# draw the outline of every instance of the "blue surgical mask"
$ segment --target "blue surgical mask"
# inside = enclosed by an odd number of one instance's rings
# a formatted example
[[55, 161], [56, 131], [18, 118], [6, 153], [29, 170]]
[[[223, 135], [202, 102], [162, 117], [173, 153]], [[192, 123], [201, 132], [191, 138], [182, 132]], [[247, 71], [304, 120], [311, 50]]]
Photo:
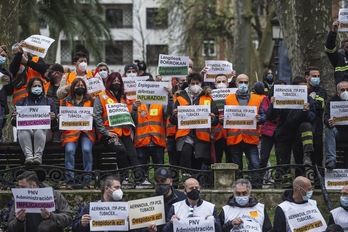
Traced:
[[340, 202], [342, 206], [347, 207], [348, 205], [348, 197], [344, 196], [341, 196], [340, 198]]
[[102, 79], [104, 79], [108, 76], [108, 72], [103, 70], [104, 71], [100, 71], [99, 74]]
[[310, 81], [310, 85], [313, 87], [317, 86], [317, 84], [318, 86], [320, 82], [320, 78], [316, 77], [312, 77]]
[[42, 89], [41, 87], [32, 87], [31, 92], [36, 95], [41, 95], [43, 90]]
[[248, 89], [248, 85], [244, 83], [240, 83], [239, 85], [238, 83], [238, 89], [241, 93], [245, 94], [243, 93], [247, 93]]
[[269, 80], [273, 80], [273, 74], [267, 74], [266, 79]]
[[126, 76], [132, 78], [136, 77], [137, 75], [137, 73], [126, 73]]
[[306, 192], [306, 195], [301, 197], [304, 199], [302, 200], [307, 201], [312, 197], [313, 191], [310, 191]]
[[6, 57], [0, 56], [0, 65], [4, 65], [6, 61]]
[[249, 201], [249, 196], [245, 196], [239, 197], [235, 196], [235, 200], [237, 204], [241, 206], [245, 206]]

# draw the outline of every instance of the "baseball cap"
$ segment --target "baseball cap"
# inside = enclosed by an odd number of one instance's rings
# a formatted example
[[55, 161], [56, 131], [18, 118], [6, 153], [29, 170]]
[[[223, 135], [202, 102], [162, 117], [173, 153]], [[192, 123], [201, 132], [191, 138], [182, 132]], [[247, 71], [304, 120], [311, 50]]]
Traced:
[[124, 69], [125, 74], [128, 70], [133, 69], [137, 71], [138, 73], [138, 68], [136, 64], [127, 64]]
[[154, 178], [162, 178], [166, 179], [168, 178], [172, 178], [171, 172], [166, 168], [162, 167], [160, 168], [159, 168], [155, 171], [154, 176]]
[[57, 63], [56, 63], [52, 65], [51, 65], [47, 71], [51, 72], [58, 71], [64, 73], [64, 69], [63, 66]]

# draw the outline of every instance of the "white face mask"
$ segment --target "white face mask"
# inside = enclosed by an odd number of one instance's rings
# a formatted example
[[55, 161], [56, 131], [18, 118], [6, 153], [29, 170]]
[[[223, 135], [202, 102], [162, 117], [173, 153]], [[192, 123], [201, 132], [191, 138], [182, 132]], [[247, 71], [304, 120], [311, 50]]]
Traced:
[[218, 83], [216, 87], [218, 89], [227, 88], [227, 85], [224, 83]]
[[123, 196], [123, 191], [120, 189], [118, 189], [112, 192], [112, 197], [114, 201], [118, 201], [122, 200]]
[[340, 96], [341, 99], [347, 101], [348, 99], [348, 91], [345, 91], [341, 93]]
[[99, 73], [100, 77], [104, 79], [107, 78], [108, 74], [108, 72], [106, 71], [100, 71]]
[[137, 73], [126, 73], [126, 76], [129, 77], [136, 77], [137, 75]]
[[192, 93], [197, 94], [201, 89], [202, 88], [198, 85], [192, 85], [190, 88], [190, 90]]
[[78, 68], [80, 71], [85, 72], [87, 69], [87, 63], [85, 62], [81, 62], [80, 64], [79, 62]]

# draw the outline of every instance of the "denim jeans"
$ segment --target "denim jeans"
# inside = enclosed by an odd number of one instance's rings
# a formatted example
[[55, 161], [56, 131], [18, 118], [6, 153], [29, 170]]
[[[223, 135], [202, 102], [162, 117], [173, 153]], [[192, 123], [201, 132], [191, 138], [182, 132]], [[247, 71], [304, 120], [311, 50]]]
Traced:
[[[325, 142], [324, 140], [325, 145], [326, 163], [327, 163], [330, 161], [335, 161], [336, 163], [336, 141], [348, 141], [348, 130], [340, 129], [340, 127], [334, 127], [330, 128], [326, 127], [325, 130]], [[347, 127], [342, 127], [345, 128]]]
[[228, 151], [226, 155], [227, 161], [229, 163], [234, 163], [238, 165], [240, 170], [244, 169], [243, 168], [243, 152], [244, 152], [248, 161], [248, 169], [250, 170], [259, 169], [260, 167], [260, 163], [257, 145], [250, 144], [244, 143], [243, 141], [236, 145], [229, 145], [227, 149], [227, 151]]
[[[85, 133], [81, 133], [79, 140], [76, 142], [69, 142], [65, 144], [65, 168], [68, 169], [74, 169], [75, 167], [75, 153], [79, 142], [81, 143], [81, 147], [83, 156], [83, 163], [84, 171], [92, 171], [93, 156], [92, 153], [93, 144], [92, 142]], [[73, 172], [67, 170], [66, 174], [66, 178], [67, 182], [73, 182], [74, 174]], [[83, 180], [89, 182], [91, 177], [87, 177]]]

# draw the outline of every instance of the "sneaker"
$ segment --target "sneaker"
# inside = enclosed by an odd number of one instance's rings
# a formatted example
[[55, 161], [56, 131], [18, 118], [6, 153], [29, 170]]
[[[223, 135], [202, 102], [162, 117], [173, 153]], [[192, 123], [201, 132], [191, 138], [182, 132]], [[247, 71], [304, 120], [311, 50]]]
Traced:
[[39, 156], [34, 156], [33, 160], [33, 164], [36, 165], [41, 165], [42, 163], [42, 156], [38, 155]]
[[29, 156], [27, 157], [26, 158], [26, 159], [24, 163], [26, 165], [32, 165], [33, 163], [34, 157], [33, 156]]
[[146, 179], [145, 178], [144, 182], [139, 185], [138, 185], [134, 188], [139, 189], [151, 189], [153, 188], [153, 184]]
[[329, 161], [328, 161], [325, 166], [327, 169], [335, 169], [336, 165], [336, 162], [333, 160]]

